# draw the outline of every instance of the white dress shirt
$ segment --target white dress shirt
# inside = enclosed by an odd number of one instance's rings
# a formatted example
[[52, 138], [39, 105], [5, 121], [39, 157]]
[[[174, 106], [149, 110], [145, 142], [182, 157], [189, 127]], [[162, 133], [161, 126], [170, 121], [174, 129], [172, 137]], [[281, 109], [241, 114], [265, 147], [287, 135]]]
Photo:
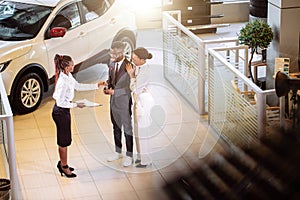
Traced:
[[98, 89], [98, 85], [97, 83], [93, 84], [82, 84], [77, 82], [74, 78], [70, 72], [67, 76], [65, 73], [61, 72], [57, 81], [54, 92], [53, 97], [56, 101], [56, 105], [59, 107], [66, 108], [73, 108], [77, 106], [77, 104], [73, 102], [72, 101], [74, 97], [74, 90], [81, 91], [94, 90]]

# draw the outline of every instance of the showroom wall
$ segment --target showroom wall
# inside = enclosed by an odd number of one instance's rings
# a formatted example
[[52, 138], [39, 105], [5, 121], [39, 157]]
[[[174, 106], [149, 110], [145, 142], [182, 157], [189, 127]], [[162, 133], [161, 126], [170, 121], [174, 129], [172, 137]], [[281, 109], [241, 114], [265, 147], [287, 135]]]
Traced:
[[249, 1], [242, 1], [240, 2], [225, 2], [222, 4], [215, 5], [211, 7], [211, 11], [212, 15], [223, 14], [224, 14], [224, 17], [220, 18], [216, 18], [211, 20], [213, 24], [228, 23], [241, 22], [245, 22], [249, 20]]
[[[211, 6], [211, 14], [214, 15], [220, 14], [224, 14], [224, 18], [216, 18], [211, 20], [213, 24], [226, 23], [243, 22], [248, 21], [249, 17], [249, 1], [242, 0], [244, 1], [226, 2], [222, 4], [216, 5]], [[137, 18], [137, 24], [139, 29], [154, 28], [161, 28], [162, 26], [161, 20], [162, 4], [162, 0], [151, 0], [151, 4], [144, 4], [140, 6], [137, 6], [136, 12]]]
[[[300, 0], [268, 0], [268, 22], [272, 28], [274, 32], [274, 38], [268, 51], [268, 63], [271, 63], [270, 66], [274, 66], [274, 58], [279, 57], [286, 57], [290, 58], [290, 72], [294, 72], [299, 71], [299, 57], [300, 29], [300, 25], [299, 21], [300, 17]], [[272, 71], [269, 73], [273, 73]]]

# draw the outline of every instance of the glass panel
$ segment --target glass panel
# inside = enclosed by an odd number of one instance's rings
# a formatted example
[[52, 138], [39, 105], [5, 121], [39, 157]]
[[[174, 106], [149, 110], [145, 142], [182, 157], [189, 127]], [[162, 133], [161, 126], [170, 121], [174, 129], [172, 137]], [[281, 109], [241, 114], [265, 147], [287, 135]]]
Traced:
[[68, 29], [72, 29], [80, 25], [81, 23], [78, 8], [76, 4], [75, 3], [67, 6], [57, 14], [50, 27], [52, 28], [55, 27], [64, 27]]
[[102, 15], [106, 12], [108, 8], [106, 2], [103, 0], [83, 0], [82, 2], [83, 6], [84, 14], [85, 12], [86, 21], [90, 21], [101, 16]]

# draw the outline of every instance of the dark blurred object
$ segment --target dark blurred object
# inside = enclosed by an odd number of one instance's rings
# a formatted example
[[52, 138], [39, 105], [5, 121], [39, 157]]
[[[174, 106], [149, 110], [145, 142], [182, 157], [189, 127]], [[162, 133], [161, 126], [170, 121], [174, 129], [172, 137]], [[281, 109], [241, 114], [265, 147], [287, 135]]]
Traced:
[[289, 92], [290, 90], [294, 91], [298, 91], [296, 90], [300, 89], [300, 79], [298, 78], [292, 79], [286, 74], [280, 71], [278, 71], [276, 75], [275, 81], [275, 85], [276, 95], [279, 97], [286, 96]]
[[267, 58], [267, 49], [263, 49], [261, 50], [262, 58], [261, 62], [265, 63]]
[[292, 79], [286, 74], [280, 71], [278, 71], [276, 75], [275, 82], [275, 88], [277, 96], [280, 97], [288, 95], [289, 91], [292, 90], [292, 95], [290, 100], [292, 101], [292, 105], [291, 114], [290, 118], [291, 118], [293, 122], [293, 126], [291, 127], [295, 128], [297, 123], [298, 125], [300, 120], [300, 119], [299, 98], [297, 94], [297, 90], [300, 89], [300, 79], [298, 78], [292, 78]]
[[267, 18], [268, 12], [268, 0], [250, 0], [250, 5], [249, 9], [250, 15], [255, 16], [253, 17], [263, 18]]
[[193, 158], [193, 163], [198, 163], [193, 165], [193, 170], [189, 173], [179, 174], [164, 187], [169, 199], [184, 200], [202, 199], [209, 200], [251, 200], [255, 199], [274, 200], [288, 199], [293, 200], [300, 199], [300, 173], [299, 169], [300, 165], [300, 136], [297, 131], [291, 132], [284, 132], [277, 127], [268, 137], [262, 139], [252, 138], [252, 143], [244, 146], [235, 146], [233, 141], [229, 142], [219, 138], [218, 143], [212, 151], [204, 158], [196, 160], [197, 156]]
[[9, 200], [10, 198], [10, 193], [9, 195], [10, 187], [10, 180], [8, 179], [0, 178], [0, 199], [3, 200]]

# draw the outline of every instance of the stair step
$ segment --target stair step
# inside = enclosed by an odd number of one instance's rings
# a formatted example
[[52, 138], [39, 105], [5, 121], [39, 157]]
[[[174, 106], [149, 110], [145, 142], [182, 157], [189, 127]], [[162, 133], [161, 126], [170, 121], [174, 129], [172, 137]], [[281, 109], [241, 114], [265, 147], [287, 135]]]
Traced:
[[233, 199], [237, 199], [231, 192], [231, 188], [225, 183], [223, 181], [206, 163], [202, 162], [199, 166], [199, 167], [194, 173], [198, 180], [205, 184], [205, 186], [216, 199], [228, 199], [232, 200]]
[[270, 199], [269, 197], [261, 187], [253, 182], [253, 176], [255, 175], [255, 171], [254, 173], [248, 174], [245, 176], [242, 182], [238, 183], [237, 187], [233, 188], [238, 192], [238, 196], [241, 198], [239, 199], [250, 199], [248, 200], [257, 199]]
[[258, 175], [253, 178], [252, 182], [260, 186], [263, 190], [267, 192], [269, 196], [274, 197], [281, 197], [281, 199], [285, 199], [284, 197], [288, 196], [288, 192], [282, 184], [280, 180], [279, 180], [271, 174], [266, 172], [267, 171], [262, 170]]
[[287, 164], [283, 158], [279, 156], [273, 151], [263, 144], [259, 145], [259, 146], [249, 149], [244, 150], [252, 157], [262, 166], [269, 171], [276, 180], [272, 180], [272, 184], [279, 192], [283, 193], [285, 192], [285, 188], [283, 185], [282, 180], [286, 179], [287, 178], [293, 178], [291, 177], [286, 177], [286, 174], [283, 174], [282, 171], [291, 170], [292, 170], [292, 167], [288, 164]]
[[[251, 191], [257, 191], [259, 196], [266, 196], [268, 197], [276, 195], [280, 196], [284, 196], [284, 188], [280, 180], [271, 173], [268, 169], [263, 166], [260, 166], [260, 163], [241, 149], [232, 145], [230, 153], [226, 155], [227, 159], [239, 170], [245, 175], [243, 182], [246, 184], [251, 181], [254, 185], [258, 185], [262, 188], [256, 188]], [[243, 190], [247, 187], [242, 184], [235, 190]]]
[[243, 174], [234, 166], [229, 162], [221, 155], [219, 153], [215, 153], [210, 160], [210, 165], [211, 167], [219, 177], [221, 177], [225, 183], [231, 187], [232, 186], [239, 182], [243, 179]]
[[188, 200], [193, 199], [187, 192], [180, 182], [181, 181], [175, 181], [170, 184], [166, 185], [164, 188], [166, 192], [171, 199], [184, 200]]
[[182, 179], [182, 183], [183, 182], [190, 187], [190, 191], [192, 191], [194, 199], [202, 199], [211, 200], [215, 199], [203, 184], [192, 174], [191, 176], [185, 179]]
[[257, 141], [246, 147], [241, 148], [228, 143], [223, 140], [218, 140], [218, 145], [221, 149], [214, 148], [206, 158], [199, 160], [199, 167], [189, 175], [179, 178], [174, 184], [170, 184], [170, 188], [177, 191], [172, 192], [172, 199], [232, 199], [241, 199], [245, 200], [260, 199], [289, 199], [293, 200], [300, 199], [300, 145], [300, 135], [282, 135], [280, 134], [270, 138], [264, 138], [263, 141]]
[[172, 183], [165, 186], [165, 189], [169, 195], [169, 196], [173, 197], [171, 199], [183, 200], [190, 199], [197, 199], [214, 200], [215, 198], [210, 192], [195, 175], [196, 174], [192, 173], [190, 175], [178, 178], [177, 180], [172, 182]]
[[241, 149], [235, 146], [231, 145], [229, 146], [224, 146], [225, 150], [226, 148], [225, 154], [222, 154], [226, 160], [236, 167], [240, 172], [245, 174], [252, 170], [256, 168], [256, 162], [250, 157]]
[[270, 149], [274, 150], [276, 153], [284, 158], [289, 157], [291, 154], [292, 156], [294, 152], [299, 151], [300, 140], [298, 135], [290, 134], [273, 134], [272, 137], [266, 138], [262, 140], [263, 143], [267, 145]]

